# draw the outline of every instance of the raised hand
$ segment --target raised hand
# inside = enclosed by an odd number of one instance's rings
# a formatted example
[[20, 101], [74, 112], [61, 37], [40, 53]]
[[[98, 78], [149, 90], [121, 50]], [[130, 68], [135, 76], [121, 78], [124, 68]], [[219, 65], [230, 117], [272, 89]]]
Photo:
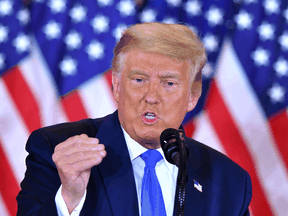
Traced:
[[61, 180], [62, 186], [62, 196], [67, 206], [69, 213], [71, 213], [81, 200], [85, 192], [87, 186], [91, 171], [92, 167], [101, 163], [103, 158], [106, 156], [105, 146], [103, 144], [99, 144], [99, 140], [97, 138], [93, 138], [89, 137], [85, 134], [81, 134], [70, 138], [56, 146], [52, 158], [57, 167], [59, 175]]

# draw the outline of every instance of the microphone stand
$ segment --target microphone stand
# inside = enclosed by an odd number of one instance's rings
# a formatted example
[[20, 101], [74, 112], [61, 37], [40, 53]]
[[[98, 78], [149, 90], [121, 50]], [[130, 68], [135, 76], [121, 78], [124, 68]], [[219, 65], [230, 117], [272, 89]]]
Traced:
[[189, 152], [189, 150], [187, 146], [186, 147], [185, 134], [183, 129], [181, 129], [177, 130], [172, 128], [169, 128], [164, 130], [161, 134], [160, 139], [161, 146], [163, 150], [165, 157], [169, 163], [174, 164], [179, 168], [177, 179], [177, 182], [178, 192], [176, 196], [178, 195], [177, 208], [176, 215], [179, 216], [184, 216], [184, 211], [186, 192], [186, 184], [188, 180], [187, 173], [187, 160]]
[[180, 129], [179, 132], [179, 138], [177, 138], [177, 141], [179, 145], [179, 151], [180, 155], [179, 162], [179, 168], [177, 180], [178, 187], [179, 191], [178, 193], [177, 212], [177, 216], [184, 216], [184, 212], [186, 193], [186, 184], [188, 180], [187, 171], [187, 156], [186, 143], [184, 138], [184, 134], [183, 130]]

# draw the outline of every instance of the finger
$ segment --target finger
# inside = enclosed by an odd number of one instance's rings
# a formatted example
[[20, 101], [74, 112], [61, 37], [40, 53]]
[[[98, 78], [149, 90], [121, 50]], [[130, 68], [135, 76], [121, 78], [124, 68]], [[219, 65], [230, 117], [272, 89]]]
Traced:
[[64, 167], [64, 166], [73, 164], [74, 163], [78, 163], [76, 162], [87, 160], [91, 158], [104, 158], [106, 155], [106, 151], [104, 150], [99, 150], [101, 151], [95, 150], [97, 151], [92, 151], [76, 152], [68, 156], [66, 156], [62, 158], [57, 161], [57, 165], [60, 167]]
[[61, 154], [62, 155], [69, 155], [73, 154], [77, 152], [95, 151], [104, 150], [105, 148], [106, 147], [102, 144], [98, 144], [82, 143], [75, 143], [68, 146], [57, 151], [57, 153]]
[[63, 142], [59, 144], [59, 146], [64, 147], [65, 147], [73, 143], [82, 142], [93, 143], [98, 144], [99, 142], [99, 140], [98, 139], [93, 137], [89, 137], [85, 134], [80, 134], [82, 135], [76, 135], [74, 136], [69, 138]]
[[61, 150], [61, 149], [69, 147], [69, 146], [74, 144], [77, 143], [84, 143], [95, 144], [99, 144], [99, 140], [97, 138], [93, 138], [86, 136], [88, 135], [83, 134], [81, 135], [77, 135], [69, 138], [63, 142], [58, 144], [55, 148], [55, 151]]
[[97, 151], [105, 150], [105, 146], [102, 144], [92, 144], [80, 143], [76, 143], [64, 148], [63, 148], [59, 150], [55, 149], [55, 151], [52, 156], [52, 160], [56, 163], [70, 156], [77, 158], [77, 155], [74, 155], [74, 154], [83, 152], [84, 155], [86, 151], [87, 152], [91, 152], [92, 155], [93, 153], [97, 154]]
[[103, 159], [102, 155], [101, 157], [97, 156], [98, 157], [93, 156], [95, 157], [84, 158], [86, 159], [75, 161], [75, 162], [68, 165], [61, 169], [63, 173], [65, 173], [67, 175], [74, 173], [80, 173], [84, 171], [92, 168], [92, 167], [97, 165], [101, 163]]
[[88, 138], [88, 135], [83, 133], [84, 134], [79, 135], [81, 136], [79, 137]]

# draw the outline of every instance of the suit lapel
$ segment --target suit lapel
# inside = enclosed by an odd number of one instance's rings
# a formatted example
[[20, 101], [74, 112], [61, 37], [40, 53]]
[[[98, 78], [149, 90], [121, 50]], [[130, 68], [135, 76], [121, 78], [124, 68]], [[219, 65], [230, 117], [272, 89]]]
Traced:
[[104, 144], [107, 152], [106, 156], [103, 160], [98, 166], [100, 173], [102, 177], [103, 181], [112, 210], [114, 216], [120, 215], [124, 215], [129, 216], [139, 215], [137, 196], [135, 183], [133, 171], [127, 147], [121, 127], [118, 118], [118, 111], [111, 115], [111, 116], [104, 120], [96, 136], [99, 139], [100, 143]]

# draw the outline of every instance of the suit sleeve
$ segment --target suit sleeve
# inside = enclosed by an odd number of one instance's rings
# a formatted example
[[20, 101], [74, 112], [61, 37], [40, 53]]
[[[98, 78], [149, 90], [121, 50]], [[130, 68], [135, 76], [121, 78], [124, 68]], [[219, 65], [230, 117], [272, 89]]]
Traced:
[[240, 215], [243, 216], [250, 216], [249, 210], [248, 208], [251, 201], [252, 195], [252, 185], [250, 177], [248, 173], [246, 171], [245, 187], [245, 195], [243, 205], [242, 211]]
[[21, 190], [17, 197], [18, 209], [17, 216], [28, 216], [32, 215], [43, 216], [50, 216], [57, 215], [57, 212], [55, 202], [55, 196], [57, 191], [61, 184], [60, 178], [59, 178], [56, 166], [52, 160], [52, 155], [54, 151], [54, 148], [51, 144], [48, 138], [43, 131], [37, 130], [32, 133], [29, 138], [26, 145], [26, 150], [29, 154], [26, 159], [26, 164], [27, 168], [24, 179], [21, 183]]

